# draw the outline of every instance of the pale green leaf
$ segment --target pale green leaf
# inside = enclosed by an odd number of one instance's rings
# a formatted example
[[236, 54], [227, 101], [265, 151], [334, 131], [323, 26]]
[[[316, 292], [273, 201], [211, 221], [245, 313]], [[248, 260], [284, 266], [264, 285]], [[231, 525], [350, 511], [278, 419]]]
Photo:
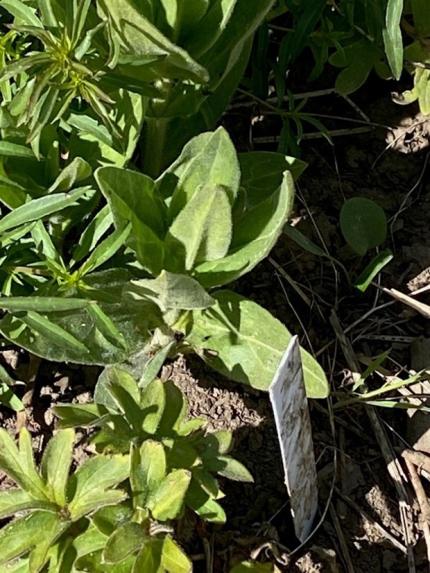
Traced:
[[197, 263], [204, 261], [215, 261], [223, 258], [227, 253], [232, 239], [232, 218], [231, 209], [226, 189], [220, 186], [213, 186], [209, 184], [199, 188], [176, 217], [170, 227], [165, 240], [166, 256], [166, 267], [173, 272], [191, 271]]
[[161, 561], [163, 566], [167, 573], [191, 573], [193, 569], [192, 563], [186, 554], [178, 544], [169, 535], [164, 538], [162, 553], [162, 557]]
[[[268, 390], [282, 357], [288, 346], [292, 336], [284, 325], [256, 303], [230, 291], [219, 291], [213, 295], [218, 304], [208, 310], [194, 311], [192, 328], [187, 335], [187, 340], [208, 364], [229, 378], [262, 390]], [[301, 351], [305, 384], [308, 397], [315, 398], [322, 398], [327, 396], [329, 392], [328, 383], [324, 372], [313, 357], [303, 349]]]
[[163, 479], [153, 494], [148, 497], [147, 505], [155, 519], [159, 521], [164, 521], [177, 518], [180, 514], [184, 505], [186, 495], [191, 479], [191, 473], [183, 469], [173, 471]]
[[[28, 446], [25, 446], [26, 453], [21, 454], [13, 440], [5, 430], [0, 428], [0, 469], [3, 471], [21, 487], [36, 499], [48, 501], [45, 490], [45, 485], [37, 472], [34, 468], [34, 464], [28, 460]], [[21, 444], [28, 443], [28, 433], [24, 428], [21, 432]]]
[[135, 301], [143, 300], [150, 300], [157, 304], [163, 312], [170, 310], [187, 310], [207, 308], [214, 304], [214, 300], [200, 285], [197, 281], [188, 276], [163, 271], [156, 279], [142, 279], [138, 281], [132, 281], [130, 286], [124, 292]]
[[49, 497], [61, 507], [66, 506], [66, 487], [73, 456], [73, 446], [75, 438], [75, 432], [71, 429], [65, 429], [57, 432], [55, 436], [51, 438], [44, 452], [41, 464], [41, 469], [42, 475], [50, 489], [50, 493]]
[[391, 70], [395, 79], [399, 80], [402, 72], [403, 64], [403, 43], [401, 26], [400, 25], [402, 16], [404, 1], [402, 0], [388, 0], [386, 11], [386, 25], [383, 31], [383, 37], [386, 54]]
[[236, 225], [231, 248], [227, 256], [217, 261], [203, 263], [197, 266], [194, 273], [195, 278], [206, 288], [223, 285], [236, 279], [253, 269], [263, 258], [267, 256], [281, 234], [292, 207], [294, 195], [294, 186], [291, 174], [287, 171], [284, 175], [283, 183], [277, 192], [258, 205], [246, 212]]

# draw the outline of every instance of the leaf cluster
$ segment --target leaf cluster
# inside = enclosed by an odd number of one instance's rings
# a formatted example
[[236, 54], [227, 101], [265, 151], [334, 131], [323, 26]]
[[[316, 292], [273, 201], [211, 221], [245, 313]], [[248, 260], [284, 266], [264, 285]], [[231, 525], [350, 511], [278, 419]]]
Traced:
[[[59, 174], [43, 196], [30, 200], [23, 194], [23, 204], [11, 210], [0, 222], [0, 230], [8, 239], [7, 247], [18, 259], [8, 261], [10, 270], [4, 283], [0, 306], [8, 312], [0, 322], [0, 330], [6, 338], [41, 356], [56, 360], [106, 365], [124, 361], [146, 345], [157, 330], [173, 341], [182, 332], [181, 348], [196, 351], [207, 362], [232, 379], [266, 390], [291, 335], [282, 325], [257, 305], [228, 291], [215, 290], [241, 277], [267, 256], [280, 235], [289, 215], [294, 195], [293, 175], [300, 173], [302, 165], [276, 153], [251, 153], [238, 156], [226, 131], [221, 128], [192, 138], [175, 162], [155, 180], [137, 171], [112, 166], [100, 167], [92, 180], [90, 166], [77, 157]], [[319, 397], [327, 394], [327, 383], [323, 372], [310, 355], [303, 351], [306, 385], [310, 396]], [[78, 245], [70, 251], [63, 239], [66, 232], [81, 233]], [[100, 211], [100, 197], [95, 181], [106, 202]], [[83, 177], [88, 179], [89, 185], [78, 187]]]
[[[62, 427], [47, 445], [39, 468], [35, 465], [30, 435], [25, 429], [21, 431], [18, 448], [5, 430], [0, 430], [0, 469], [8, 474], [18, 487], [0, 493], [0, 518], [18, 516], [0, 530], [0, 564], [8, 566], [12, 571], [66, 573], [109, 571], [113, 573], [135, 573], [139, 571], [176, 573], [189, 572], [192, 568], [188, 557], [174, 540], [172, 524], [189, 508], [205, 521], [222, 524], [226, 519], [224, 511], [218, 500], [224, 497], [215, 475], [241, 481], [252, 481], [252, 477], [243, 465], [228, 455], [233, 436], [226, 430], [207, 435], [201, 430], [202, 420], [189, 420], [187, 402], [178, 388], [171, 382], [162, 383], [158, 378], [142, 389], [127, 372], [113, 368], [99, 380], [94, 404], [57, 406], [56, 411]], [[70, 475], [75, 434], [71, 426], [98, 427], [92, 440], [101, 452], [86, 461]]]

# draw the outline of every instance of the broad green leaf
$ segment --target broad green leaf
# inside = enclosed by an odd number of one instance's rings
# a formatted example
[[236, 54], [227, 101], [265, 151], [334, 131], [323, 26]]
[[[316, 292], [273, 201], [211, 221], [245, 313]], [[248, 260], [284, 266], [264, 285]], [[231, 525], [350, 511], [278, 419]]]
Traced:
[[224, 510], [220, 504], [212, 498], [212, 495], [206, 491], [207, 490], [194, 480], [193, 479], [188, 490], [186, 500], [187, 506], [191, 507], [203, 520], [217, 524], [224, 524], [226, 521], [226, 515]]
[[[213, 463], [213, 470], [215, 471], [220, 475], [234, 481], [238, 481], [252, 483], [254, 481], [252, 476], [245, 466], [233, 458], [226, 456], [219, 456]], [[210, 465], [208, 469], [212, 469], [212, 465]]]
[[286, 172], [281, 186], [278, 191], [260, 204], [246, 212], [235, 228], [233, 242], [228, 255], [224, 258], [218, 261], [204, 263], [197, 266], [194, 273], [195, 278], [206, 288], [223, 285], [236, 279], [253, 269], [263, 258], [267, 256], [279, 237], [290, 213], [294, 196], [294, 186], [291, 174]]
[[162, 481], [166, 476], [166, 457], [163, 445], [159, 442], [151, 440], [145, 440], [139, 450], [136, 446], [132, 449], [131, 460], [131, 466], [130, 483], [133, 495], [133, 503], [135, 508], [144, 509], [146, 501], [150, 495], [154, 493]]
[[155, 538], [144, 545], [142, 549], [138, 555], [133, 568], [132, 573], [139, 573], [143, 572], [148, 573], [164, 573], [161, 563], [163, 544], [164, 546], [163, 540]]
[[84, 515], [89, 511], [108, 505], [113, 505], [123, 500], [125, 495], [120, 491], [109, 491], [127, 478], [129, 474], [129, 461], [128, 456], [116, 455], [114, 456], [98, 456], [90, 459], [81, 466], [69, 480], [69, 487], [68, 496], [71, 500], [68, 507], [71, 515], [76, 519]]
[[[191, 58], [187, 52], [174, 44], [167, 38], [128, 0], [103, 0], [103, 8], [110, 17], [115, 26], [115, 30], [121, 41], [121, 53], [139, 57], [151, 55], [164, 56], [163, 60], [157, 67], [157, 73], [165, 77], [181, 78], [186, 77], [202, 83], [208, 81], [208, 75], [206, 70]], [[154, 79], [150, 75], [147, 79]]]
[[88, 554], [79, 558], [76, 563], [76, 566], [79, 572], [104, 573], [129, 573], [133, 570], [133, 566], [135, 561], [135, 557], [131, 556], [123, 562], [116, 564], [108, 565], [102, 561], [102, 552], [100, 551]]
[[112, 395], [111, 388], [114, 386], [121, 387], [132, 397], [134, 402], [139, 403], [140, 399], [140, 392], [135, 380], [131, 374], [122, 368], [117, 366], [111, 366], [106, 368], [99, 377], [95, 390], [94, 397], [95, 401], [98, 405], [103, 406], [111, 410], [118, 411], [117, 403]]
[[20, 321], [26, 325], [31, 331], [30, 339], [33, 343], [36, 336], [40, 337], [52, 344], [61, 345], [69, 351], [79, 353], [82, 358], [89, 353], [87, 347], [77, 338], [60, 326], [46, 317], [38, 313], [29, 310], [25, 315], [20, 317]]
[[272, 152], [258, 152], [250, 152], [238, 154], [241, 172], [241, 185], [245, 188], [246, 192], [247, 206], [250, 207], [257, 205], [273, 194], [274, 190], [278, 189], [282, 183], [285, 171], [290, 171], [295, 181], [304, 171], [307, 165], [304, 161], [278, 153]]
[[393, 259], [393, 253], [389, 250], [384, 250], [373, 258], [360, 274], [353, 285], [362, 292], [365, 292], [373, 280], [389, 262]]
[[126, 558], [140, 550], [145, 541], [145, 535], [144, 530], [141, 525], [133, 522], [123, 524], [114, 532], [108, 540], [105, 548], [103, 552], [103, 561], [107, 564], [114, 564], [124, 561]]
[[111, 384], [108, 388], [111, 396], [115, 401], [120, 414], [123, 418], [123, 422], [127, 423], [132, 430], [132, 433], [139, 434], [141, 430], [142, 418], [142, 412], [138, 401], [136, 402], [132, 397], [130, 393], [120, 385]]
[[191, 573], [193, 569], [192, 563], [186, 554], [174, 540], [169, 535], [165, 537], [163, 545], [161, 564], [168, 573]]
[[[191, 35], [184, 38], [188, 50], [194, 55], [199, 56], [210, 49], [224, 32], [230, 20], [236, 4], [238, 0], [217, 0], [209, 3], [206, 13], [199, 23], [199, 26], [193, 29]], [[246, 19], [244, 22], [248, 23]]]
[[235, 148], [228, 134], [224, 128], [219, 128], [215, 131], [201, 134], [187, 143], [178, 159], [164, 172], [157, 182], [157, 188], [164, 198], [172, 195], [172, 200], [169, 211], [169, 215], [171, 222], [185, 206], [196, 192], [203, 186], [220, 186], [225, 188], [231, 204], [233, 204], [239, 190], [240, 168]]
[[56, 505], [49, 502], [37, 499], [33, 497], [23, 490], [15, 488], [6, 490], [0, 492], [0, 519], [2, 519], [13, 516], [20, 512], [31, 510], [42, 510], [54, 512], [58, 509]]
[[312, 241], [305, 235], [295, 227], [291, 225], [287, 224], [283, 230], [285, 234], [302, 248], [307, 251], [316, 256], [321, 257], [326, 257], [328, 256], [326, 252]]
[[[5, 430], [0, 428], [0, 469], [4, 472], [28, 493], [38, 500], [49, 501], [45, 491], [45, 484], [35, 469], [33, 464], [19, 451], [13, 440]], [[28, 440], [28, 433], [26, 429], [21, 430], [22, 443]]]
[[339, 50], [332, 55], [329, 60], [332, 65], [344, 68], [337, 77], [335, 85], [336, 89], [339, 93], [347, 95], [359, 89], [365, 82], [373, 68], [380, 60], [380, 50], [375, 44], [366, 38], [363, 38]]
[[114, 506], [105, 507], [99, 510], [92, 516], [91, 521], [102, 534], [108, 537], [122, 524], [132, 520], [133, 514], [133, 510], [127, 502]]
[[[215, 499], [219, 499], [223, 495], [220, 489], [218, 481], [210, 472], [202, 468], [193, 468], [192, 473], [192, 485], [195, 480], [202, 490], [212, 498]], [[190, 493], [193, 488], [191, 484], [189, 491]], [[203, 462], [203, 466], [205, 469], [206, 465], [205, 462]]]
[[148, 497], [147, 505], [155, 519], [159, 521], [164, 521], [177, 518], [180, 514], [184, 504], [185, 498], [191, 479], [191, 473], [183, 469], [173, 471], [163, 479], [153, 494]]
[[80, 198], [88, 192], [89, 188], [84, 188], [68, 193], [57, 193], [33, 200], [15, 209], [9, 213], [0, 220], [0, 234], [20, 225], [33, 221], [37, 221], [62, 210], [74, 204]]
[[165, 437], [167, 436], [176, 435], [176, 432], [180, 430], [182, 424], [186, 421], [188, 414], [188, 403], [184, 394], [173, 381], [167, 380], [163, 385], [166, 398], [166, 402], [165, 406], [158, 430], [161, 436]]
[[377, 247], [385, 241], [387, 233], [387, 222], [385, 214], [382, 208], [377, 205], [374, 201], [363, 197], [355, 197], [346, 201], [341, 209], [340, 218], [340, 225], [343, 236], [352, 249], [360, 255], [364, 255], [369, 249]]
[[61, 428], [90, 427], [96, 424], [107, 415], [107, 410], [99, 404], [92, 403], [90, 404], [57, 404], [53, 409], [54, 413], [59, 419], [59, 425]]
[[162, 240], [165, 231], [164, 226], [164, 208], [159, 198], [154, 192], [154, 183], [148, 176], [132, 171], [111, 167], [105, 167], [97, 170], [95, 177], [102, 192], [111, 207], [115, 223], [117, 229], [122, 230], [131, 222], [132, 230], [128, 240], [129, 246], [135, 251], [140, 262], [154, 274], [159, 274], [162, 268], [164, 258]]
[[84, 181], [90, 177], [92, 173], [92, 169], [88, 162], [77, 156], [70, 164], [63, 169], [49, 189], [50, 193], [64, 192], [69, 191], [79, 182]]
[[61, 507], [66, 506], [66, 486], [68, 479], [73, 456], [73, 446], [75, 438], [75, 432], [71, 429], [58, 431], [56, 435], [50, 439], [44, 452], [41, 464], [41, 469], [42, 475], [51, 491], [49, 497]]
[[170, 227], [165, 240], [166, 258], [166, 268], [174, 272], [188, 271], [194, 268], [195, 264], [204, 261], [215, 261], [222, 258], [227, 254], [232, 239], [232, 217], [230, 204], [225, 187], [208, 185], [198, 189], [177, 216]]
[[395, 79], [399, 80], [402, 72], [403, 64], [403, 44], [402, 33], [400, 24], [403, 11], [403, 0], [388, 0], [386, 11], [386, 25], [383, 31], [383, 37], [386, 55], [392, 72]]
[[[48, 312], [44, 315], [30, 312], [14, 315], [7, 313], [0, 321], [0, 330], [6, 338], [37, 355], [54, 361], [104, 365], [120, 363], [145, 345], [149, 338], [151, 330], [159, 323], [158, 310], [154, 305], [141, 303], [140, 311], [136, 313], [136, 307], [123, 300], [122, 294], [124, 286], [137, 276], [124, 269], [111, 269], [86, 275], [79, 283], [78, 297], [88, 297], [88, 302], [96, 301], [103, 315], [94, 308], [86, 308], [57, 312]], [[113, 324], [122, 335], [114, 334]]]
[[207, 437], [205, 444], [205, 451], [201, 454], [205, 457], [216, 457], [220, 454], [226, 454], [231, 450], [233, 442], [233, 435], [231, 431], [225, 430], [221, 430], [210, 434]]
[[141, 403], [141, 407], [143, 411], [142, 430], [152, 435], [156, 433], [163, 415], [166, 403], [166, 399], [163, 381], [156, 379], [145, 388]]
[[67, 525], [67, 522], [61, 522], [59, 517], [56, 513], [41, 511], [36, 511], [24, 517], [15, 520], [9, 523], [0, 530], [0, 564], [4, 564], [36, 547], [40, 547], [41, 551], [36, 557], [37, 565], [35, 568], [29, 568], [29, 571], [39, 572], [43, 565], [50, 542], [62, 532]]
[[17, 19], [16, 23], [28, 25], [29, 26], [42, 27], [42, 24], [39, 19], [36, 15], [35, 10], [22, 1], [20, 0], [1, 0], [0, 6], [4, 8], [9, 12]]
[[132, 281], [130, 286], [124, 292], [135, 301], [143, 300], [150, 300], [157, 304], [163, 312], [170, 310], [187, 310], [207, 308], [214, 304], [212, 297], [203, 289], [197, 281], [188, 276], [163, 271], [156, 279], [142, 279], [138, 281]]
[[[268, 390], [281, 359], [291, 339], [291, 335], [284, 325], [256, 303], [230, 291], [219, 291], [213, 295], [217, 301], [217, 305], [207, 310], [193, 312], [193, 323], [190, 331], [186, 335], [187, 340], [209, 365], [229, 378], [262, 390]], [[327, 379], [322, 369], [311, 355], [302, 349], [301, 354], [307, 395], [311, 398], [322, 398], [327, 397], [329, 390]]]

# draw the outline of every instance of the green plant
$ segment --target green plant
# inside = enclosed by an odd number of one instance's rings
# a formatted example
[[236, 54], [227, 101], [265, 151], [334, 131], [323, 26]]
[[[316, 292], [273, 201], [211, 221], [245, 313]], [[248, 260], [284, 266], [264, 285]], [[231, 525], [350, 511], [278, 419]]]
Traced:
[[346, 201], [342, 207], [340, 214], [340, 226], [345, 239], [352, 249], [358, 254], [362, 256], [366, 254], [368, 250], [379, 246], [385, 241], [387, 234], [387, 222], [384, 210], [372, 200], [362, 197], [355, 197]]
[[[227, 518], [218, 500], [224, 497], [215, 474], [231, 479], [249, 482], [253, 479], [244, 466], [228, 455], [232, 442], [232, 434], [226, 430], [207, 435], [201, 430], [202, 419], [187, 419], [188, 405], [180, 390], [172, 383], [156, 379], [145, 387], [139, 386], [130, 374], [117, 368], [105, 370], [98, 383], [93, 404], [81, 405], [62, 405], [55, 408], [62, 427], [47, 445], [38, 470], [34, 463], [30, 434], [25, 430], [21, 431], [18, 448], [5, 430], [0, 430], [0, 469], [8, 474], [20, 487], [0, 493], [0, 519], [23, 513], [0, 529], [0, 565], [7, 565], [9, 571], [28, 573], [75, 573], [82, 571], [120, 573], [187, 573], [193, 569], [190, 560], [173, 538], [175, 524], [185, 516], [187, 507], [207, 522], [224, 523]], [[70, 476], [75, 431], [70, 426], [98, 428], [92, 439], [101, 453], [86, 461]]]
[[[96, 179], [108, 205], [89, 222], [76, 253], [67, 253], [53, 245], [41, 219], [48, 222], [81, 196], [95, 196], [93, 187], [48, 195], [12, 210], [0, 223], [0, 233], [13, 232], [12, 251], [15, 255], [17, 245], [27, 245], [25, 258], [31, 253], [30, 261], [15, 266], [13, 276], [26, 284], [5, 289], [0, 306], [9, 313], [0, 320], [0, 330], [6, 338], [41, 356], [54, 360], [98, 364], [119, 363], [146, 347], [148, 351], [176, 340], [173, 350], [195, 351], [209, 364], [230, 378], [266, 390], [291, 336], [285, 327], [257, 304], [227, 290], [214, 290], [246, 274], [268, 254], [280, 235], [290, 212], [294, 194], [293, 175], [301, 172], [302, 165], [276, 153], [251, 153], [238, 156], [226, 132], [220, 129], [196, 137], [186, 145], [180, 157], [156, 180], [137, 172], [111, 166], [96, 171]], [[312, 357], [303, 350], [303, 360], [308, 396], [324, 397], [329, 389], [324, 373]], [[103, 239], [113, 221], [116, 230]]]
[[[226, 519], [224, 511], [217, 501], [223, 497], [215, 474], [239, 481], [251, 482], [252, 477], [243, 465], [227, 455], [232, 445], [232, 433], [226, 430], [207, 434], [200, 430], [205, 421], [197, 418], [189, 420], [187, 400], [173, 382], [163, 382], [157, 378], [146, 386], [138, 385], [130, 373], [114, 367], [107, 369], [100, 379], [95, 390], [94, 403], [83, 405], [72, 404], [55, 406], [54, 412], [59, 417], [61, 427], [83, 426], [97, 429], [91, 440], [101, 452], [128, 452], [132, 443], [131, 484], [142, 483], [138, 472], [157, 472], [151, 484], [141, 484], [140, 491], [150, 488], [136, 500], [142, 519], [152, 518], [163, 521], [176, 518], [184, 504], [205, 520], [216, 523], [224, 523]], [[177, 502], [159, 497], [166, 490], [165, 495], [178, 496]], [[166, 487], [173, 482], [177, 487]]]
[[129, 456], [97, 456], [85, 462], [79, 469], [69, 476], [73, 450], [74, 430], [62, 430], [53, 437], [47, 446], [38, 470], [35, 464], [30, 435], [26, 429], [21, 430], [19, 441], [19, 449], [5, 430], [0, 429], [0, 468], [18, 485], [16, 489], [5, 490], [0, 493], [0, 514], [1, 518], [17, 516], [0, 530], [0, 564], [4, 567], [15, 559], [28, 554], [28, 562], [19, 569], [9, 569], [37, 573], [42, 571], [49, 560], [67, 550], [68, 546], [83, 529], [88, 526], [90, 516], [103, 507], [118, 504], [128, 496], [125, 491], [115, 488], [129, 476]]
[[[132, 0], [30, 0], [1, 0], [0, 5], [14, 17], [12, 37], [7, 32], [3, 39], [8, 57], [0, 59], [0, 85], [5, 89], [2, 108], [13, 126], [27, 132], [26, 137], [32, 144], [35, 153], [39, 156], [38, 141], [46, 125], [61, 128], [61, 138], [67, 141], [77, 135], [87, 145], [98, 148], [101, 161], [123, 164], [129, 161], [136, 147], [145, 115], [146, 121], [143, 149], [143, 164], [146, 171], [156, 176], [173, 159], [187, 140], [204, 129], [212, 128], [223, 112], [247, 64], [254, 31], [272, 5], [273, 0], [212, 0], [184, 6], [176, 1], [136, 3]], [[10, 47], [11, 42], [25, 43], [26, 48], [15, 57]]]
[[[387, 239], [387, 220], [384, 210], [372, 200], [361, 197], [355, 197], [345, 201], [340, 213], [340, 228], [345, 239], [354, 252], [362, 257], [366, 255], [368, 251], [380, 246]], [[377, 275], [393, 258], [391, 251], [386, 249], [374, 256], [360, 273], [354, 282], [356, 288], [364, 293], [373, 280]]]

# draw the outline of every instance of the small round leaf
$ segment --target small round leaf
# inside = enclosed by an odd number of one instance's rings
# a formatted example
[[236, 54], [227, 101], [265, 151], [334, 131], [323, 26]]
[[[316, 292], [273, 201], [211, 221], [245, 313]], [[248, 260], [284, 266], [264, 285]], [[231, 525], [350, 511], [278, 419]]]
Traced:
[[361, 197], [356, 197], [346, 201], [343, 206], [340, 215], [340, 224], [342, 233], [345, 239], [354, 251], [360, 255], [365, 255], [368, 250], [378, 246], [385, 241], [387, 233], [387, 222], [384, 210], [371, 200]]

